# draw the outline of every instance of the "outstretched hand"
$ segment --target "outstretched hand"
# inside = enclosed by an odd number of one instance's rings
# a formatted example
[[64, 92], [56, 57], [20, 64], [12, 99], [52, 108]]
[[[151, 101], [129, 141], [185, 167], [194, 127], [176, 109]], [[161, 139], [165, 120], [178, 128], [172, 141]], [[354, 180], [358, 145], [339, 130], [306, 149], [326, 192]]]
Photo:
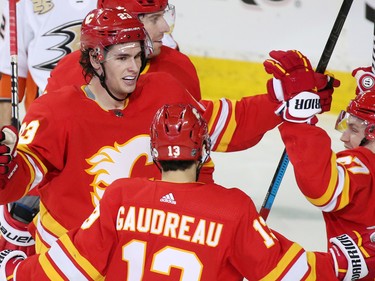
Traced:
[[339, 86], [340, 82], [331, 76], [315, 72], [312, 68], [308, 58], [298, 51], [293, 50], [287, 51], [270, 51], [271, 59], [266, 60], [263, 64], [267, 73], [271, 74], [275, 77], [267, 81], [267, 88], [269, 96], [272, 100], [280, 104], [275, 113], [282, 115], [285, 121], [300, 123], [310, 123], [316, 114], [330, 110], [332, 99], [333, 88]]

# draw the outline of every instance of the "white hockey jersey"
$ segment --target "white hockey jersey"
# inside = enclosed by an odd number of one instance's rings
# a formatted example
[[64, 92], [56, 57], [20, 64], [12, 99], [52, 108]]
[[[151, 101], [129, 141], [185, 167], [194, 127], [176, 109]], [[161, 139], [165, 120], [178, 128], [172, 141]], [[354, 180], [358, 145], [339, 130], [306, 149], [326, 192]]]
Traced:
[[[18, 59], [18, 73], [19, 77], [26, 77], [29, 70], [35, 82], [41, 91], [44, 89], [51, 70], [52, 70], [60, 59], [67, 54], [79, 48], [80, 26], [86, 14], [96, 7], [97, 1], [93, 0], [20, 0], [17, 4]], [[9, 38], [9, 10], [8, 1], [1, 1], [3, 13], [2, 20], [6, 22], [3, 36], [0, 36], [0, 72], [10, 75], [11, 74]]]

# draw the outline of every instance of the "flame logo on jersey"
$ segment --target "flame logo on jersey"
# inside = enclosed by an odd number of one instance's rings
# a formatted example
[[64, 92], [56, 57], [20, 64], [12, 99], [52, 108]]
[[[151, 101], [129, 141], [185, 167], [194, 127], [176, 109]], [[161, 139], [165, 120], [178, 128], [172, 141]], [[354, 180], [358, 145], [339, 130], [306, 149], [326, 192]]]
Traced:
[[32, 67], [42, 70], [50, 71], [54, 68], [61, 58], [70, 53], [78, 49], [80, 45], [80, 28], [82, 23], [81, 19], [76, 21], [69, 22], [59, 26], [44, 34], [43, 36], [62, 36], [65, 38], [58, 44], [54, 46], [47, 48], [47, 50], [58, 51], [60, 52], [60, 55], [51, 60], [42, 63]]
[[101, 148], [97, 153], [85, 161], [92, 167], [86, 170], [87, 173], [94, 176], [91, 186], [93, 187], [93, 192], [91, 194], [93, 206], [96, 207], [99, 201], [102, 197], [106, 187], [112, 183], [115, 179], [130, 177], [132, 174], [133, 168], [139, 159], [143, 156], [146, 160], [144, 166], [153, 164], [152, 158], [149, 149], [143, 149], [145, 148], [149, 148], [150, 144], [150, 139], [149, 135], [140, 135], [130, 140], [122, 145], [115, 143], [113, 147], [109, 146]]

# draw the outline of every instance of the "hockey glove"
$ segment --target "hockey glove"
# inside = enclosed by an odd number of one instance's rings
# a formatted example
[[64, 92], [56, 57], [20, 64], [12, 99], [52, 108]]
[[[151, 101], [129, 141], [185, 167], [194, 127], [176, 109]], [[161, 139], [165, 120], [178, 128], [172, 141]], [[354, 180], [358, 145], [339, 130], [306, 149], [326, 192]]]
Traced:
[[0, 280], [14, 281], [14, 272], [18, 264], [28, 257], [26, 255], [24, 252], [16, 250], [4, 250], [0, 252]]
[[275, 113], [282, 116], [287, 121], [299, 123], [310, 123], [315, 114], [329, 111], [332, 100], [333, 87], [339, 87], [339, 81], [330, 76], [314, 72], [308, 59], [298, 51], [294, 50], [287, 51], [270, 51], [271, 59], [266, 60], [263, 64], [267, 73], [271, 74], [275, 77], [267, 81], [267, 88], [270, 99], [280, 104]]
[[16, 129], [12, 126], [3, 126], [0, 131], [0, 188], [4, 186], [5, 182], [10, 179], [18, 167], [15, 161], [13, 161], [16, 156], [17, 152], [16, 148], [18, 141], [18, 135]]
[[331, 246], [330, 247], [330, 251], [333, 257], [335, 267], [336, 275], [339, 279], [344, 281], [355, 280], [366, 277], [364, 280], [374, 280], [375, 276], [375, 227], [371, 227], [361, 234], [355, 231], [350, 234], [344, 234], [330, 239]]
[[28, 230], [28, 223], [22, 222], [12, 217], [8, 210], [7, 205], [0, 205], [0, 225], [1, 229], [0, 240], [0, 251], [5, 249], [12, 250], [19, 250], [25, 252], [29, 256], [35, 254], [35, 242], [32, 236]]
[[366, 91], [371, 90], [375, 90], [375, 74], [372, 73], [371, 67], [360, 67], [355, 69], [352, 71], [352, 75], [355, 79], [356, 77], [357, 83], [356, 94]]

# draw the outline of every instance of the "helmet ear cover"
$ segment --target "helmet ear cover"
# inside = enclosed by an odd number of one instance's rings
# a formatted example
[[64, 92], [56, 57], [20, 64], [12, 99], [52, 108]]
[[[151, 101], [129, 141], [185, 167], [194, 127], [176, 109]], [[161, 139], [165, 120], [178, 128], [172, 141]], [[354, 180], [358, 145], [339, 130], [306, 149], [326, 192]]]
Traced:
[[375, 138], [375, 124], [368, 124], [365, 130], [365, 138], [368, 140], [374, 140]]

